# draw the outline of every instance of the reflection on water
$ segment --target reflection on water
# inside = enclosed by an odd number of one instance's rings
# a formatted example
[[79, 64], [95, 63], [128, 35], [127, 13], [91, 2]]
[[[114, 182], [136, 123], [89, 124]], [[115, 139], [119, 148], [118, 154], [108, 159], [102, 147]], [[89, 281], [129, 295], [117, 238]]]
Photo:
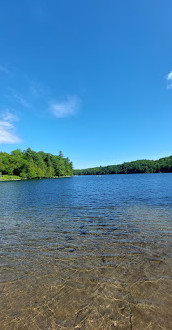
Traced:
[[81, 177], [15, 182], [0, 182], [0, 248], [1, 264], [0, 287], [0, 329], [134, 329], [171, 329], [172, 320], [171, 249], [172, 217], [172, 174], [150, 174], [146, 175], [112, 175], [97, 177]]

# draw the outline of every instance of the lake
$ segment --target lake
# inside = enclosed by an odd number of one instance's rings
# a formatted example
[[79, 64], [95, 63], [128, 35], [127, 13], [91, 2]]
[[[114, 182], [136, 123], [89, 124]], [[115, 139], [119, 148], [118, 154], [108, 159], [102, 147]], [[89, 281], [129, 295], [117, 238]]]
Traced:
[[1, 263], [0, 286], [0, 329], [24, 329], [131, 329], [137, 330], [148, 329], [172, 329], [172, 285], [171, 281], [172, 265], [172, 173], [162, 174], [154, 174], [113, 175], [99, 176], [81, 176], [70, 178], [50, 179], [10, 182], [0, 182], [0, 249]]

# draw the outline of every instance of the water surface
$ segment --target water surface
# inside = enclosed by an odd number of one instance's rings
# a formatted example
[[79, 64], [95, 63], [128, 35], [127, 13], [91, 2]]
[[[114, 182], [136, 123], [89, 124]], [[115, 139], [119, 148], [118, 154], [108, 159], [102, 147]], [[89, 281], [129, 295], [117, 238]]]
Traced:
[[1, 263], [0, 286], [0, 319], [1, 329], [137, 329], [171, 329], [172, 319], [172, 287], [171, 283], [172, 263], [171, 235], [172, 231], [172, 174], [161, 174], [112, 175], [100, 176], [85, 176], [69, 178], [8, 182], [0, 182], [0, 251]]

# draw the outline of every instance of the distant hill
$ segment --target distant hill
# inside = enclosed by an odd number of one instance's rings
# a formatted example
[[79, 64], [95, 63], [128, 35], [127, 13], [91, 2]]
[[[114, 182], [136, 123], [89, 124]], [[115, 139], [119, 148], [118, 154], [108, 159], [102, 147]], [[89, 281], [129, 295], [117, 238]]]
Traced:
[[58, 177], [65, 176], [73, 176], [73, 166], [69, 159], [64, 157], [61, 150], [58, 155], [53, 155], [49, 153], [46, 153], [42, 151], [36, 152], [28, 148], [27, 150], [23, 151], [19, 149], [12, 151], [10, 154], [5, 152], [0, 152], [0, 175], [11, 175], [18, 176], [23, 179], [44, 178]]
[[159, 158], [161, 159], [155, 161], [153, 160], [146, 160], [146, 159], [128, 162], [124, 162], [123, 164], [115, 165], [102, 166], [98, 167], [83, 169], [79, 169], [74, 170], [74, 174], [77, 175], [93, 175], [114, 174], [124, 174], [145, 173], [151, 173], [168, 172], [172, 172], [172, 156], [168, 156], [170, 157]]

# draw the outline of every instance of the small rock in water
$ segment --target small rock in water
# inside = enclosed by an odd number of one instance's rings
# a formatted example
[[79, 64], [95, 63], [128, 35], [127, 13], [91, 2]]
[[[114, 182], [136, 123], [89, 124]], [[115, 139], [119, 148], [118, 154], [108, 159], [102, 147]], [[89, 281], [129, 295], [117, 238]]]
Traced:
[[81, 234], [82, 235], [86, 235], [86, 231], [81, 231], [80, 235]]

